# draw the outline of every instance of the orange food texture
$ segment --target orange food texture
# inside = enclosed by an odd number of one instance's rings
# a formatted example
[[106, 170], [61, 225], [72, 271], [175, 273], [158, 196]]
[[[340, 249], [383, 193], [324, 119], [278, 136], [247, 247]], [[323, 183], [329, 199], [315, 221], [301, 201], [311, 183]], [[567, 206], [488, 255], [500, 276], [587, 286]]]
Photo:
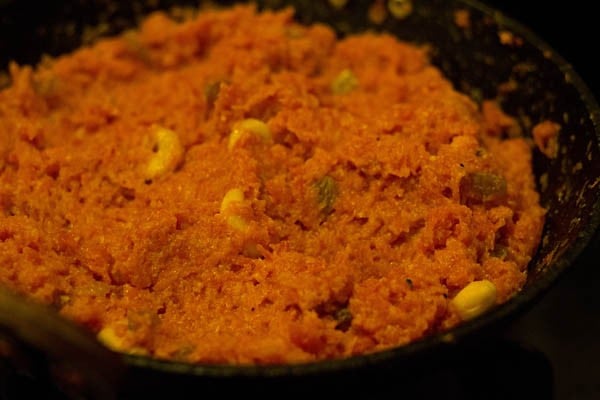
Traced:
[[[265, 364], [301, 362], [351, 356], [401, 345], [456, 325], [461, 320], [449, 301], [472, 281], [488, 280], [496, 289], [497, 302], [507, 301], [523, 285], [527, 264], [539, 241], [544, 215], [538, 201], [531, 168], [531, 151], [525, 139], [500, 134], [513, 128], [513, 121], [494, 106], [485, 106], [483, 114], [468, 97], [455, 91], [439, 70], [429, 64], [426, 51], [385, 34], [364, 33], [339, 40], [326, 25], [302, 26], [294, 22], [292, 10], [260, 13], [250, 6], [205, 12], [179, 23], [160, 13], [152, 15], [138, 29], [45, 62], [35, 68], [10, 65], [11, 85], [0, 93], [0, 283], [53, 306], [58, 312], [95, 332], [110, 347], [121, 351], [180, 361]], [[536, 127], [536, 136], [546, 144], [548, 128]]]
[[547, 157], [551, 159], [555, 158], [558, 154], [559, 148], [558, 136], [559, 136], [561, 126], [554, 122], [546, 120], [541, 122], [535, 126], [532, 131], [534, 142], [539, 150]]

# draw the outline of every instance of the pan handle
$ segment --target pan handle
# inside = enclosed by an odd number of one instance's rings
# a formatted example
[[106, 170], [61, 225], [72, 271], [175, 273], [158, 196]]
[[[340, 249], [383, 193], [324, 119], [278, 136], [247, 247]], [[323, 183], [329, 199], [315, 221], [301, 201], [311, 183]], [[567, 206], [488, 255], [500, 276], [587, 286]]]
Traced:
[[118, 385], [126, 370], [119, 355], [102, 346], [93, 335], [58, 315], [55, 310], [43, 305], [35, 303], [0, 287], [0, 398], [10, 398], [10, 394], [17, 398], [21, 397], [19, 391], [33, 391], [32, 385], [53, 389], [64, 397], [91, 399], [116, 399]]

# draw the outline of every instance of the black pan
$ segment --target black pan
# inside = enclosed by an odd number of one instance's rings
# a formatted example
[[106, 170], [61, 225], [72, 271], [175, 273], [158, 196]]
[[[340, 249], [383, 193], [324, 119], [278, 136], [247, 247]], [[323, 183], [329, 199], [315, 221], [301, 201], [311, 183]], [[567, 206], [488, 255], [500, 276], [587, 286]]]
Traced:
[[[327, 22], [342, 35], [367, 29], [390, 31], [402, 39], [431, 46], [433, 62], [452, 80], [457, 88], [476, 99], [497, 98], [508, 113], [517, 117], [527, 133], [532, 125], [546, 118], [562, 123], [558, 158], [550, 160], [537, 151], [534, 155], [534, 165], [543, 205], [549, 209], [541, 247], [529, 267], [529, 274], [524, 290], [510, 301], [486, 315], [457, 327], [448, 333], [429, 337], [415, 343], [374, 354], [346, 359], [290, 366], [263, 366], [191, 365], [127, 355], [117, 355], [102, 348], [88, 335], [50, 314], [41, 322], [35, 322], [40, 309], [5, 292], [0, 297], [0, 358], [5, 369], [0, 378], [0, 396], [22, 397], [42, 384], [47, 397], [111, 398], [115, 396], [154, 395], [172, 396], [176, 392], [208, 396], [226, 396], [243, 389], [245, 395], [333, 393], [376, 396], [388, 393], [424, 397], [444, 394], [451, 399], [457, 378], [468, 388], [466, 398], [502, 398], [511, 395], [501, 383], [503, 378], [489, 380], [489, 376], [510, 370], [513, 382], [530, 381], [550, 372], [542, 361], [537, 368], [525, 370], [514, 356], [511, 363], [488, 358], [490, 346], [498, 347], [507, 354], [524, 354], [512, 343], [489, 339], [489, 334], [526, 309], [550, 289], [560, 275], [572, 266], [585, 247], [593, 243], [600, 220], [600, 110], [589, 89], [564, 59], [528, 29], [491, 8], [473, 0], [413, 0], [413, 11], [405, 20], [388, 16], [380, 25], [369, 22], [367, 9], [375, 0], [351, 0], [339, 10], [324, 1], [258, 0], [260, 7], [278, 8], [287, 5], [295, 5], [299, 22]], [[74, 49], [84, 41], [93, 39], [88, 33], [113, 34], [133, 25], [149, 11], [178, 4], [197, 5], [198, 1], [142, 1], [120, 2], [106, 0], [37, 2], [21, 0], [0, 0], [0, 69], [12, 58], [21, 63], [35, 63], [44, 52], [54, 55]], [[456, 10], [469, 10], [471, 27], [464, 29], [455, 25]], [[515, 92], [501, 93], [497, 87], [511, 78], [519, 83]], [[475, 375], [463, 375], [461, 368], [472, 363], [482, 366]], [[511, 32], [517, 39], [513, 44], [501, 43], [501, 32]], [[530, 393], [539, 399], [548, 393], [539, 391]], [[449, 368], [457, 373], [450, 378], [445, 373]], [[489, 392], [489, 384], [495, 384], [494, 391]], [[236, 1], [220, 1], [226, 6]]]

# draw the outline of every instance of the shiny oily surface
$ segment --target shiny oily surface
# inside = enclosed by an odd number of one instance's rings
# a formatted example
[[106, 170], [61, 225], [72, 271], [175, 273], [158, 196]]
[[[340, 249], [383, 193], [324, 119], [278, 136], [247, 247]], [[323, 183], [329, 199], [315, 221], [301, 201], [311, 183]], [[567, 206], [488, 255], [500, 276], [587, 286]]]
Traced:
[[515, 124], [493, 104], [482, 108], [454, 89], [428, 61], [427, 50], [403, 43], [389, 35], [368, 33], [340, 39], [325, 25], [299, 26], [289, 11], [258, 13], [247, 6], [224, 11], [206, 11], [180, 24], [159, 13], [152, 16], [139, 29], [42, 63], [38, 68], [11, 66], [11, 86], [0, 93], [0, 126], [5, 133], [0, 142], [0, 231], [1, 283], [49, 304], [94, 332], [115, 350], [186, 362], [254, 364], [290, 363], [351, 356], [395, 347], [454, 326], [462, 320], [450, 301], [470, 282], [485, 280], [494, 285], [498, 304], [511, 298], [526, 281], [526, 266], [539, 242], [544, 219], [531, 169], [531, 144], [521, 137], [504, 137]]

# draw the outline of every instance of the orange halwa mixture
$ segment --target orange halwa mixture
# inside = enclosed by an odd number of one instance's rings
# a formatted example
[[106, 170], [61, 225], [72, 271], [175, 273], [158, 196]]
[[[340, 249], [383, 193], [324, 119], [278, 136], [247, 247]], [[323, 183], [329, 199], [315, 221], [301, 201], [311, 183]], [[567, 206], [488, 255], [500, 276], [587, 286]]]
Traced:
[[301, 26], [294, 22], [292, 10], [260, 13], [248, 5], [230, 9], [205, 11], [185, 22], [175, 22], [162, 13], [151, 15], [138, 29], [42, 63], [36, 67], [10, 65], [12, 85], [0, 92], [0, 283], [55, 307], [61, 314], [89, 328], [115, 350], [189, 362], [230, 363], [289, 363], [350, 356], [398, 346], [449, 328], [471, 317], [459, 309], [470, 297], [454, 301], [471, 282], [480, 283], [489, 306], [506, 301], [518, 291], [526, 279], [526, 267], [540, 239], [543, 217], [532, 175], [530, 145], [524, 138], [507, 138], [511, 119], [489, 103], [485, 114], [429, 64], [426, 51], [384, 34], [367, 33], [340, 39], [324, 25]]

